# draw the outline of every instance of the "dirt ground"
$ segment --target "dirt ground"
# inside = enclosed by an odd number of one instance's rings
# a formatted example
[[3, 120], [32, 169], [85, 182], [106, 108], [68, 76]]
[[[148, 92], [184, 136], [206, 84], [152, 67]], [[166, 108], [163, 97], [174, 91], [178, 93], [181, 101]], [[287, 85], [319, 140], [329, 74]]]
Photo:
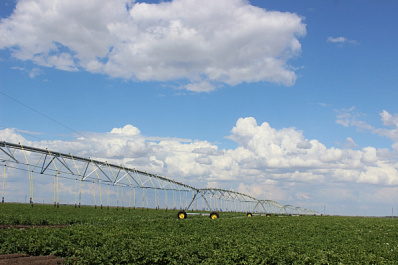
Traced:
[[53, 255], [45, 256], [30, 256], [27, 254], [21, 253], [17, 253], [19, 254], [10, 254], [0, 255], [0, 265], [19, 264], [23, 265], [32, 264], [54, 265], [59, 264], [64, 264], [65, 260], [64, 258], [57, 258], [57, 257]]

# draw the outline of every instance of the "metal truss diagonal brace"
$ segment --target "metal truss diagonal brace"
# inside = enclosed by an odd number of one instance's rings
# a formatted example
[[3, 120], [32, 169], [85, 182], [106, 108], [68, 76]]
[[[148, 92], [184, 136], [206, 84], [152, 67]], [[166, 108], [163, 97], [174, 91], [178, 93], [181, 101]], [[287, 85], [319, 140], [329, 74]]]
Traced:
[[0, 147], [0, 149], [12, 159], [17, 163], [19, 163], [19, 161], [15, 158], [11, 152], [7, 147], [8, 146], [4, 146], [7, 148], [8, 152], [7, 151]]

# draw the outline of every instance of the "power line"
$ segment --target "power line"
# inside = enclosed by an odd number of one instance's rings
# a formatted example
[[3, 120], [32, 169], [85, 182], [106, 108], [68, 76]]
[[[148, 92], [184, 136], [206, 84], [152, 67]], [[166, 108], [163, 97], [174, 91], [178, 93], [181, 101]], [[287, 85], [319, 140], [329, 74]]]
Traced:
[[14, 98], [0, 91], [0, 95], [1, 94], [5, 96], [23, 106], [33, 111], [46, 118], [59, 125], [64, 127], [73, 132], [85, 138], [89, 138], [88, 137], [64, 124], [61, 123], [45, 114], [29, 106]]

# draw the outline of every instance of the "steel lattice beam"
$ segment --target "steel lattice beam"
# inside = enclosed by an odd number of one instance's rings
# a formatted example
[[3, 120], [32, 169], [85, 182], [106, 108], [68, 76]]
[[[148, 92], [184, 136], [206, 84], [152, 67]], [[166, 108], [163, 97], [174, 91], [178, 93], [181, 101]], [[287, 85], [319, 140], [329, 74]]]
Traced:
[[[29, 175], [34, 173], [53, 176], [81, 181], [97, 183], [101, 185], [107, 185], [123, 187], [138, 188], [143, 190], [143, 197], [147, 193], [148, 189], [155, 190], [155, 196], [159, 200], [158, 190], [165, 190], [166, 209], [167, 207], [167, 191], [172, 191], [173, 202], [175, 206], [176, 196], [182, 198], [181, 191], [187, 198], [186, 209], [193, 209], [194, 204], [201, 200], [208, 210], [218, 210], [222, 211], [226, 210], [243, 211], [264, 213], [307, 214], [316, 214], [316, 211], [301, 208], [290, 205], [283, 205], [277, 202], [270, 200], [259, 200], [249, 195], [229, 190], [210, 188], [205, 188], [201, 189], [164, 177], [135, 169], [109, 163], [90, 158], [88, 158], [32, 147], [2, 141], [0, 144], [0, 165], [7, 167], [29, 171]], [[188, 193], [191, 195], [188, 200]]]

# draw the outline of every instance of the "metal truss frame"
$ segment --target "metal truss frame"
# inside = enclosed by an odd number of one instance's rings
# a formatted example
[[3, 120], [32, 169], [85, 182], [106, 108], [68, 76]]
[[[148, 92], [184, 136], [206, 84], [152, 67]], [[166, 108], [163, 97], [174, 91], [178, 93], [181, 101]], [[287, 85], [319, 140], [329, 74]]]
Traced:
[[[103, 184], [107, 184], [123, 186], [131, 186], [137, 188], [159, 189], [166, 190], [189, 191], [198, 189], [191, 186], [154, 174], [126, 167], [92, 159], [93, 158], [85, 158], [57, 152], [51, 151], [47, 149], [42, 149], [4, 142], [0, 142], [0, 150], [7, 155], [10, 159], [1, 159], [0, 163], [6, 166], [24, 169], [14, 165], [30, 166], [30, 172], [52, 176], [57, 175], [65, 178], [78, 179], [82, 181], [97, 181]], [[16, 156], [16, 151], [21, 151], [25, 153], [30, 153], [31, 157], [35, 162], [33, 165], [28, 161], [24, 161], [19, 157]]]
[[[195, 204], [201, 201], [205, 208], [211, 211], [225, 211], [288, 214], [316, 214], [316, 211], [309, 210], [289, 205], [283, 205], [277, 202], [270, 200], [259, 200], [249, 195], [229, 190], [213, 188], [204, 188], [200, 189], [168, 178], [135, 169], [90, 158], [80, 157], [44, 149], [26, 146], [2, 141], [0, 144], [0, 165], [11, 168], [28, 171], [31, 191], [31, 203], [33, 203], [33, 174], [49, 175], [55, 177], [54, 183], [58, 182], [58, 178], [64, 178], [74, 180], [80, 182], [88, 182], [97, 183], [101, 185], [136, 188], [143, 190], [143, 194], [149, 190], [154, 190], [156, 203], [159, 208], [159, 198], [158, 191], [161, 190], [165, 192], [167, 209], [167, 191], [172, 191], [174, 196], [174, 192], [179, 192], [181, 198], [181, 193], [190, 194], [190, 199], [187, 198], [183, 208], [187, 210], [195, 208]], [[3, 189], [3, 202], [4, 200], [4, 186], [5, 178], [4, 176]]]
[[201, 189], [198, 189], [192, 198], [190, 203], [187, 208], [193, 207], [194, 203], [202, 199], [208, 209], [215, 211], [229, 211], [248, 212], [252, 211], [254, 204], [258, 201], [254, 197], [241, 193], [229, 190], [220, 189], [214, 188], [205, 188]]
[[256, 205], [255, 206], [255, 211], [253, 212], [257, 212], [271, 214], [286, 214], [285, 210], [284, 205], [272, 200], [258, 200]]

